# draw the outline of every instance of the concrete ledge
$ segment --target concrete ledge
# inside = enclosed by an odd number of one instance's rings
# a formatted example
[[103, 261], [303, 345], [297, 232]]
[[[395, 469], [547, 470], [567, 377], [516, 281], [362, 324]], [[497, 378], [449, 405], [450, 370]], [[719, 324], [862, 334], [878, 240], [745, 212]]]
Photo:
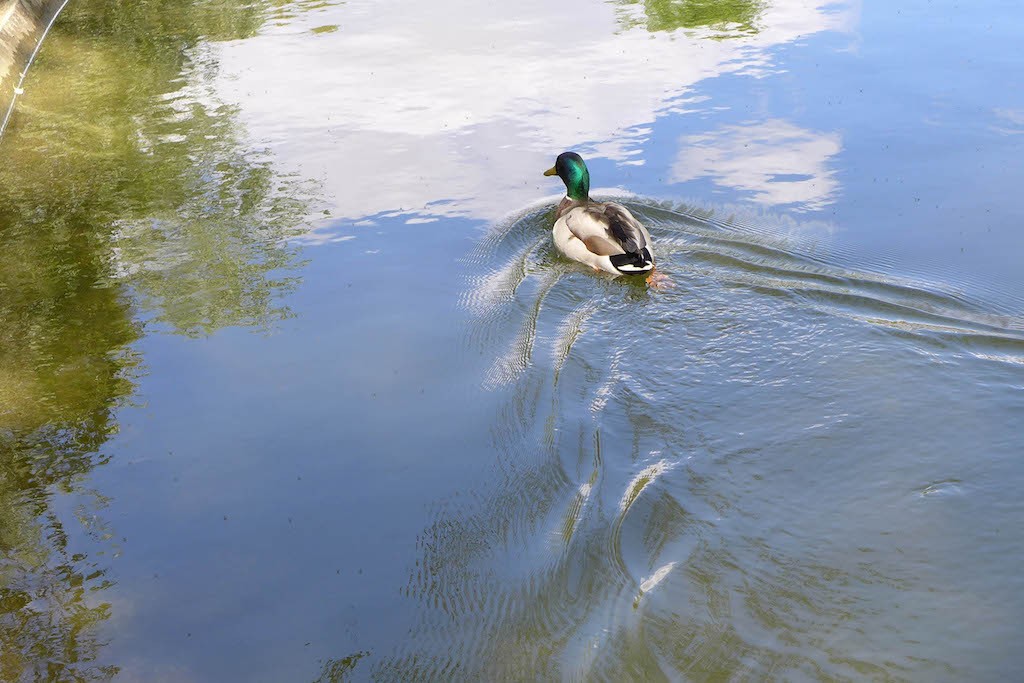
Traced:
[[36, 47], [42, 38], [49, 23], [64, 4], [64, 0], [0, 0], [0, 134], [2, 132], [17, 95], [16, 89]]

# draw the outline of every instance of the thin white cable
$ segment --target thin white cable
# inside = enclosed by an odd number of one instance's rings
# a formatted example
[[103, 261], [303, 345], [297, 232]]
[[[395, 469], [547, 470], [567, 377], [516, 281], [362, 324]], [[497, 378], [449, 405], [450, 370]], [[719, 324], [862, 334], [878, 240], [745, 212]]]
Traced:
[[70, 0], [64, 0], [52, 17], [40, 36], [37, 43], [20, 75], [18, 83], [15, 87], [11, 101], [3, 120], [0, 124], [0, 136], [2, 136], [6, 128], [13, 113], [18, 96], [24, 92], [22, 86], [29, 70], [33, 63], [48, 33]]

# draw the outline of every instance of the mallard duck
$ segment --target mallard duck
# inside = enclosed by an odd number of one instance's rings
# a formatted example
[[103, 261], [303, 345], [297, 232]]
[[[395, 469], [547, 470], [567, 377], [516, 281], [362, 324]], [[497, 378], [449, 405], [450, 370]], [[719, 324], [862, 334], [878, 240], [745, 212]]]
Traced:
[[545, 176], [558, 175], [566, 185], [567, 193], [558, 206], [552, 232], [554, 243], [559, 252], [571, 259], [616, 276], [621, 275], [652, 274], [655, 267], [650, 236], [646, 228], [623, 206], [617, 203], [592, 201], [589, 196], [589, 172], [582, 158], [574, 152], [565, 152], [558, 156], [554, 167], [544, 172]]

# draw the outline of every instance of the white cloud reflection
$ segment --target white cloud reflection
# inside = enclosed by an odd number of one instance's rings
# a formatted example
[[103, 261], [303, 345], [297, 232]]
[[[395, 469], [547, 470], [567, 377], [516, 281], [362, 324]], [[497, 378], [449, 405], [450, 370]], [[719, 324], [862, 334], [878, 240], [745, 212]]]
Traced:
[[1024, 110], [1019, 109], [999, 108], [994, 110], [994, 114], [999, 120], [999, 124], [991, 128], [998, 133], [1010, 135], [1020, 134], [1024, 133]]
[[830, 202], [838, 190], [838, 182], [827, 162], [842, 150], [841, 139], [838, 134], [809, 131], [782, 120], [770, 120], [762, 123], [723, 127], [711, 133], [684, 137], [680, 142], [680, 151], [673, 169], [673, 182], [683, 182], [702, 177], [711, 177], [716, 184], [752, 193], [754, 201], [769, 206], [793, 204], [799, 209], [810, 210], [819, 209]]
[[[539, 175], [556, 153], [570, 147], [625, 163], [639, 163], [647, 125], [675, 105], [696, 82], [724, 73], [760, 72], [771, 67], [770, 48], [819, 31], [848, 29], [854, 15], [825, 1], [778, 0], [764, 9], [757, 34], [729, 40], [706, 40], [693, 30], [651, 34], [641, 28], [620, 31], [614, 6], [592, 0], [527, 0], [499, 5], [463, 0], [417, 3], [406, 0], [357, 1], [311, 13], [259, 37], [222, 46], [219, 92], [240, 105], [240, 117], [256, 138], [266, 141], [282, 163], [323, 181], [335, 217], [354, 219], [394, 210], [493, 219], [556, 189]], [[324, 36], [311, 36], [310, 27], [336, 22], [341, 29]]]

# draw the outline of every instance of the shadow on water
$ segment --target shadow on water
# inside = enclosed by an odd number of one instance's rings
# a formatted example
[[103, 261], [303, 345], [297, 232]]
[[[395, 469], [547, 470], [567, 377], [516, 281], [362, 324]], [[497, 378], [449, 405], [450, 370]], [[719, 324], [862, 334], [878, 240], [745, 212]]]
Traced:
[[105, 559], [119, 551], [115, 532], [102, 522], [103, 496], [88, 490], [89, 473], [106, 462], [103, 445], [117, 430], [116, 409], [129, 401], [143, 368], [133, 345], [148, 327], [194, 336], [237, 325], [265, 328], [288, 313], [277, 301], [293, 284], [298, 253], [284, 241], [302, 229], [315, 189], [276, 174], [269, 156], [248, 149], [231, 108], [219, 103], [205, 84], [218, 67], [208, 42], [252, 36], [266, 20], [268, 7], [279, 14], [288, 4], [177, 1], [163, 4], [88, 1], [71, 3], [49, 36], [0, 149], [0, 449], [0, 680], [106, 681], [118, 668], [96, 664], [102, 645], [95, 628], [112, 613], [103, 596], [110, 583]]
[[[877, 484], [879, 472], [898, 479], [900, 466], [888, 461], [888, 450], [910, 438], [929, 444], [949, 433], [947, 410], [909, 422], [906, 414], [927, 409], [927, 399], [884, 380], [896, 365], [910, 385], [930, 371], [954, 382], [960, 362], [997, 363], [1017, 373], [1024, 358], [1024, 320], [937, 286], [852, 270], [825, 258], [820, 226], [746, 224], [689, 207], [626, 201], [655, 237], [660, 266], [676, 286], [651, 291], [641, 284], [596, 276], [553, 255], [549, 238], [551, 206], [534, 208], [493, 230], [476, 251], [464, 304], [475, 316], [467, 347], [495, 358], [483, 386], [501, 398], [491, 432], [500, 470], [489, 490], [465, 492], [436, 504], [418, 541], [419, 557], [403, 592], [419, 605], [419, 618], [396, 656], [373, 663], [378, 680], [634, 680], [796, 678], [820, 680], [950, 675], [955, 672], [927, 630], [942, 621], [939, 594], [959, 596], [956, 577], [925, 580], [912, 541], [891, 539], [903, 531]], [[1007, 425], [988, 422], [979, 398], [976, 417], [989, 432], [1007, 434]], [[909, 610], [912, 626], [895, 614]], [[899, 492], [898, 505], [916, 504]]]

